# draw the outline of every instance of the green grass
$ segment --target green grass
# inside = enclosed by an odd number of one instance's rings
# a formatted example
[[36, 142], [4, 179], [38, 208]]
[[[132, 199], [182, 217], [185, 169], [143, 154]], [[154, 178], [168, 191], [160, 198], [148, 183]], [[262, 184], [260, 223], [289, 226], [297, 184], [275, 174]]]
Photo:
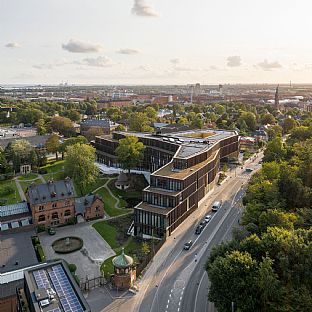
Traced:
[[112, 249], [118, 248], [119, 247], [117, 243], [117, 228], [111, 225], [110, 225], [105, 221], [101, 221], [94, 224], [93, 225], [93, 226], [106, 242], [110, 245]]
[[48, 182], [50, 180], [55, 180], [53, 181], [62, 180], [64, 177], [64, 172], [62, 171], [58, 172], [45, 174], [42, 175], [46, 182]]
[[53, 172], [54, 173], [58, 172], [63, 171], [63, 167], [64, 167], [65, 160], [61, 160], [57, 161], [49, 163], [46, 165], [40, 168], [45, 169], [46, 169], [48, 173], [48, 174]]
[[32, 173], [28, 173], [30, 174], [23, 175], [18, 177], [18, 180], [22, 181], [25, 180], [32, 180], [38, 178], [38, 174]]
[[116, 202], [115, 198], [112, 197], [106, 188], [100, 188], [96, 193], [101, 196], [104, 203], [104, 209], [105, 211], [110, 217], [119, 216], [126, 213], [131, 211], [130, 209], [126, 209], [120, 208], [122, 209], [116, 209], [115, 206]]
[[39, 179], [39, 178], [35, 180], [30, 182], [31, 181], [20, 181], [21, 186], [24, 192], [25, 193], [28, 187], [34, 184], [36, 185], [41, 184], [43, 183], [41, 179]]
[[21, 202], [21, 198], [18, 191], [17, 187], [14, 180], [6, 180], [4, 181], [0, 181], [0, 187], [11, 186], [13, 189], [14, 187], [14, 192], [4, 197], [0, 197], [0, 201], [1, 200], [5, 201], [5, 205], [15, 204]]

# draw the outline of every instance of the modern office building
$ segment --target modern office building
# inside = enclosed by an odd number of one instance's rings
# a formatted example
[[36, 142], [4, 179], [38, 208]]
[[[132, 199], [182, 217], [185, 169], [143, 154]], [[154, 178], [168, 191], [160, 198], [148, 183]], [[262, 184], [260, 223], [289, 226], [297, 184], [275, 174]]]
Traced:
[[73, 278], [70, 272], [64, 262], [61, 260], [55, 262], [46, 264], [24, 271], [24, 287], [19, 288], [17, 289], [18, 311], [33, 312], [58, 312], [67, 311], [78, 312], [91, 311], [91, 310], [76, 282]]
[[199, 201], [213, 188], [218, 176], [220, 161], [226, 160], [230, 158], [237, 158], [239, 150], [239, 138], [237, 132], [233, 131], [211, 130], [193, 130], [181, 132], [173, 132], [165, 134], [132, 133], [126, 132], [116, 132], [111, 136], [96, 137], [95, 144], [98, 161], [110, 166], [121, 167], [114, 152], [118, 144], [118, 140], [130, 134], [137, 136], [142, 143], [146, 146], [143, 160], [136, 169], [151, 171], [150, 184], [143, 192], [142, 202], [134, 208], [134, 232], [136, 236], [151, 235], [161, 237], [165, 237], [169, 235], [193, 212], [198, 208]]

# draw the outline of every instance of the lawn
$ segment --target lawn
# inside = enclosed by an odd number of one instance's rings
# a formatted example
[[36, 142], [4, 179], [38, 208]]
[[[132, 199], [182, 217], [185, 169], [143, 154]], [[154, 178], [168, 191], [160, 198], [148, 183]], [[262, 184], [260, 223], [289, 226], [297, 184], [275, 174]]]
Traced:
[[32, 180], [38, 178], [38, 174], [34, 173], [30, 173], [28, 174], [17, 177], [19, 178], [17, 179], [21, 181], [26, 180]]
[[115, 208], [116, 200], [116, 199], [112, 197], [106, 188], [101, 188], [95, 193], [101, 196], [104, 203], [104, 209], [107, 214], [111, 217], [118, 216], [126, 213], [132, 211], [129, 209], [122, 209], [124, 208], [119, 209]]
[[15, 191], [10, 194], [2, 197], [0, 197], [1, 202], [2, 200], [5, 205], [15, 204], [22, 201], [21, 200], [21, 199], [17, 188], [14, 180], [7, 180], [3, 181], [0, 181], [0, 188], [7, 186], [11, 186], [14, 190]]
[[[114, 220], [102, 221], [93, 224], [93, 226], [97, 231], [116, 253], [118, 256], [120, 253], [123, 246], [125, 249], [125, 253], [137, 259], [137, 254], [140, 253], [142, 243], [135, 238], [127, 236], [126, 233], [132, 221], [132, 215], [127, 215]], [[101, 266], [101, 270], [104, 271], [106, 276], [113, 273], [113, 269], [112, 260], [115, 257], [113, 256], [104, 261]]]
[[27, 188], [32, 185], [36, 185], [41, 184], [43, 183], [41, 179], [38, 178], [32, 181], [20, 181], [20, 183], [25, 194]]
[[60, 161], [55, 161], [47, 164], [47, 165], [40, 168], [42, 171], [42, 169], [47, 171], [47, 174], [42, 174], [42, 175], [45, 180], [45, 181], [54, 180], [60, 180], [64, 178], [64, 164], [65, 160], [58, 160]]

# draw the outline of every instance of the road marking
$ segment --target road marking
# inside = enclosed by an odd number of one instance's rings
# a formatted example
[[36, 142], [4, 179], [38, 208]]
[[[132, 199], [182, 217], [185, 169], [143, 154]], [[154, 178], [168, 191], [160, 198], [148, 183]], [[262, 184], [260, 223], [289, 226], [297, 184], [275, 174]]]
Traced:
[[206, 271], [204, 271], [204, 274], [203, 274], [199, 284], [197, 290], [195, 298], [194, 312], [196, 312], [196, 308], [198, 295], [200, 287], [201, 284], [205, 275]]

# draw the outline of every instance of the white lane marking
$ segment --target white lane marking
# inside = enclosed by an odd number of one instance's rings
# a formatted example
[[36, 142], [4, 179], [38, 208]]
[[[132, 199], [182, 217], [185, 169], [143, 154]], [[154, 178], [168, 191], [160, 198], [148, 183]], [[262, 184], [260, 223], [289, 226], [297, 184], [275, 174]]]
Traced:
[[196, 308], [198, 296], [200, 287], [201, 284], [205, 275], [206, 271], [204, 271], [204, 274], [203, 274], [199, 284], [197, 290], [195, 298], [194, 312], [196, 312]]
[[[171, 268], [175, 263], [176, 259], [179, 257], [182, 252], [182, 250], [180, 250], [180, 251], [173, 260], [173, 261], [170, 266], [169, 266], [164, 274], [161, 279], [158, 285], [158, 286], [160, 286], [165, 277], [168, 273]], [[158, 291], [160, 287], [159, 287], [156, 290], [156, 292], [151, 305], [150, 312], [152, 312], [153, 306], [154, 306], [155, 298], [157, 297], [158, 293]]]

